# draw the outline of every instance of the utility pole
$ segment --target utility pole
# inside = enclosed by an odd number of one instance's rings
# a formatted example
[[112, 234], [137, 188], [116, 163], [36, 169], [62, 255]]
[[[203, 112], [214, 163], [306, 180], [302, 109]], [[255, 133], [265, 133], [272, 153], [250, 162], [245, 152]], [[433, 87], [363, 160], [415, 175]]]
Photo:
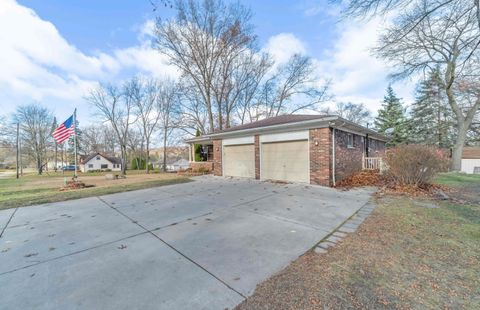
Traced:
[[16, 140], [16, 177], [18, 180], [19, 176], [19, 123], [17, 123]]
[[[55, 161], [54, 171], [57, 172], [58, 164], [57, 160], [58, 158], [57, 152], [58, 150], [58, 144], [55, 140], [54, 142], [55, 144], [55, 158], [54, 163]], [[54, 131], [57, 126], [56, 117], [54, 117], [54, 127], [53, 129]]]
[[76, 181], [77, 177], [77, 138], [76, 121], [76, 108], [75, 108], [73, 117], [74, 135], [74, 157], [75, 155], [74, 162], [75, 167], [74, 174], [74, 178]]

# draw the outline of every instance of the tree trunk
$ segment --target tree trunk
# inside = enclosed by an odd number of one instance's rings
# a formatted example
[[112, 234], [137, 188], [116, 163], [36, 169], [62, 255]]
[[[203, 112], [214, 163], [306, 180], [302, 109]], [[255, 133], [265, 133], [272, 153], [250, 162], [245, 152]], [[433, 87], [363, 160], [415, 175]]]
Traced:
[[167, 153], [166, 147], [167, 145], [167, 130], [169, 129], [165, 129], [164, 133], [163, 142], [163, 172], [166, 172], [166, 168], [167, 158], [166, 159]]
[[145, 158], [146, 166], [146, 173], [149, 174], [149, 142], [147, 139], [146, 144], [146, 160]]
[[461, 169], [461, 165], [462, 155], [468, 129], [465, 126], [465, 124], [459, 124], [458, 129], [458, 135], [452, 150], [452, 160], [451, 167], [452, 171], [460, 171]]
[[121, 145], [121, 155], [122, 167], [121, 172], [122, 176], [125, 176], [126, 174], [127, 162], [126, 153], [127, 153], [126, 149], [126, 145]]

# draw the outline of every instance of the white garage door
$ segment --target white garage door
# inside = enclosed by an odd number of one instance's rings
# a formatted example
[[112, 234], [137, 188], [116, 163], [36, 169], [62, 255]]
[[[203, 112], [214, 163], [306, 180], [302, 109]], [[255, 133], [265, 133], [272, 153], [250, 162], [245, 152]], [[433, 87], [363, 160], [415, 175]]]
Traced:
[[251, 178], [255, 178], [255, 164], [254, 147], [253, 143], [248, 145], [236, 145], [224, 146], [223, 159], [223, 163], [224, 175], [227, 176], [246, 177]]
[[263, 143], [261, 147], [261, 179], [279, 180], [295, 182], [302, 182], [309, 183], [309, 147], [308, 140], [303, 140], [301, 141], [267, 143]]

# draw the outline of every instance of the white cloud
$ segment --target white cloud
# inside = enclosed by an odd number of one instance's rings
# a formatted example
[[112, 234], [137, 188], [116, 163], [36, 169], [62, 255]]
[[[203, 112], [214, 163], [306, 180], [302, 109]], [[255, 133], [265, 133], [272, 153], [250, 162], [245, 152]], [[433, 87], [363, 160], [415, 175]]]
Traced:
[[[389, 84], [388, 75], [392, 70], [386, 63], [372, 55], [372, 48], [377, 44], [382, 28], [385, 27], [385, 22], [379, 19], [374, 19], [368, 22], [362, 21], [356, 22], [349, 20], [347, 24], [339, 24], [338, 28], [339, 36], [335, 42], [332, 49], [325, 52], [322, 59], [318, 60], [318, 70], [319, 74], [331, 78], [332, 82], [332, 92], [334, 93], [336, 101], [350, 101], [358, 103], [363, 102], [375, 113], [380, 107], [386, 87]], [[407, 82], [393, 84], [393, 86], [397, 93], [404, 98], [404, 102], [410, 103], [412, 99], [413, 84]]]
[[281, 64], [285, 63], [295, 54], [306, 54], [306, 47], [304, 43], [292, 33], [280, 33], [280, 34], [270, 37], [265, 46], [263, 50], [271, 55], [276, 64]]
[[153, 21], [146, 21], [138, 31], [139, 44], [123, 49], [118, 49], [107, 52], [99, 52], [89, 55], [81, 51], [65, 39], [51, 22], [42, 19], [32, 10], [19, 4], [13, 0], [1, 0], [0, 5], [0, 60], [1, 65], [0, 76], [0, 102], [2, 106], [1, 113], [10, 112], [20, 103], [40, 102], [56, 110], [69, 109], [73, 106], [83, 105], [87, 111], [87, 106], [83, 100], [83, 95], [99, 81], [107, 82], [122, 79], [122, 73], [131, 71], [145, 75], [156, 76], [170, 75], [176, 76], [177, 72], [167, 64], [166, 59], [151, 47], [151, 37], [153, 33]]

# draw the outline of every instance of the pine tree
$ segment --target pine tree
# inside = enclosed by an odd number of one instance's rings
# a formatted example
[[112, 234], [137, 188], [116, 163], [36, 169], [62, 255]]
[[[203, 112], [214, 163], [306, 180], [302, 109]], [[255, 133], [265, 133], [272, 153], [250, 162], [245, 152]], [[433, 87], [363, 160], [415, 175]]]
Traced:
[[452, 146], [454, 142], [454, 123], [453, 114], [449, 106], [441, 87], [441, 79], [439, 69], [433, 69], [430, 73], [427, 79], [419, 83], [416, 92], [416, 101], [412, 104], [411, 117], [409, 123], [411, 140], [416, 143], [419, 143], [438, 146], [438, 147], [447, 148]]
[[[202, 145], [200, 144], [194, 144], [194, 151], [195, 161], [200, 162], [198, 161], [202, 161]], [[199, 129], [197, 129], [196, 133], [196, 137], [201, 136], [201, 133]]]
[[374, 122], [377, 131], [390, 137], [390, 141], [386, 145], [392, 146], [406, 142], [408, 133], [408, 126], [405, 115], [405, 110], [401, 102], [400, 98], [397, 97], [391, 86], [388, 86], [386, 95], [383, 101], [382, 108], [378, 111], [378, 115]]

